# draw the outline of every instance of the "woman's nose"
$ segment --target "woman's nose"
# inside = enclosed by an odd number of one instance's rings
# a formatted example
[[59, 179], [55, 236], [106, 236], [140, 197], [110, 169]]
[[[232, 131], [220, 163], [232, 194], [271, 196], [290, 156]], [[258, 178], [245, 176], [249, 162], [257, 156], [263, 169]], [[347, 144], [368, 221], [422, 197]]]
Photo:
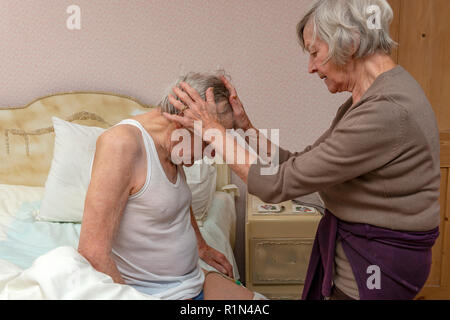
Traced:
[[313, 62], [311, 58], [309, 61], [308, 68], [308, 72], [312, 74], [316, 72], [317, 72], [317, 68], [316, 68], [314, 63]]

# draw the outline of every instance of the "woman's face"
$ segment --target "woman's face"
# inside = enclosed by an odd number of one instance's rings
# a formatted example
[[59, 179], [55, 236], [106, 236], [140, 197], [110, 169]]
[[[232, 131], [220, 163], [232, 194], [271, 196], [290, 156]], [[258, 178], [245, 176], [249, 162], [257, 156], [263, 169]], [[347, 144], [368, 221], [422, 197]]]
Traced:
[[306, 48], [310, 55], [308, 67], [308, 72], [312, 74], [317, 73], [320, 78], [324, 81], [329, 91], [332, 93], [347, 91], [348, 80], [348, 73], [345, 69], [345, 67], [339, 67], [331, 60], [323, 64], [327, 60], [329, 47], [326, 42], [318, 38], [314, 41], [313, 35], [313, 22], [310, 20], [305, 27], [303, 35]]

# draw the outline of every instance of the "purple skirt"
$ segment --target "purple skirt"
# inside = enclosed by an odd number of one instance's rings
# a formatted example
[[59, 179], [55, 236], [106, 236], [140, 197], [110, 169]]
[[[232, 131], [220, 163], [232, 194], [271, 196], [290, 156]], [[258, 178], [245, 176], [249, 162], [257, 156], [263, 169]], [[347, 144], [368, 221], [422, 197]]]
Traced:
[[329, 211], [325, 209], [325, 214], [318, 227], [308, 268], [302, 299], [307, 300], [320, 300], [331, 295], [336, 241], [340, 239], [344, 250], [350, 264], [357, 283], [361, 300], [381, 299], [386, 300], [400, 299], [405, 300], [413, 299], [424, 285], [430, 272], [431, 264], [431, 250], [439, 234], [439, 227], [425, 232], [409, 232], [392, 230], [359, 223], [350, 223], [340, 220]]

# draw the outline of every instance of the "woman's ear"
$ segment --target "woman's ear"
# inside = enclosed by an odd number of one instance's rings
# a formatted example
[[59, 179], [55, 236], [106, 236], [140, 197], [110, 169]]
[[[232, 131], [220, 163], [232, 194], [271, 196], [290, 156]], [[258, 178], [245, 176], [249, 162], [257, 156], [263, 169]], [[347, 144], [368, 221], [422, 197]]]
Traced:
[[175, 128], [178, 129], [182, 128], [182, 125], [178, 122], [174, 121], [175, 125]]
[[360, 35], [358, 32], [354, 31], [353, 34], [353, 40], [350, 49], [350, 53], [352, 54], [349, 56], [353, 58], [359, 50], [360, 46]]

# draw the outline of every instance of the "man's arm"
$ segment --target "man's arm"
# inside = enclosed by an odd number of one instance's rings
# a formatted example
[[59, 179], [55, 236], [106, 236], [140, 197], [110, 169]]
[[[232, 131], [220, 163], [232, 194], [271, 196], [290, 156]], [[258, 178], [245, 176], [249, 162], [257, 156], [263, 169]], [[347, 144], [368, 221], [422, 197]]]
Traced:
[[233, 268], [228, 260], [225, 255], [213, 248], [208, 245], [202, 236], [197, 223], [191, 206], [190, 209], [191, 224], [194, 230], [196, 235], [199, 253], [199, 257], [208, 264], [215, 268], [229, 277], [233, 278]]
[[95, 269], [109, 275], [117, 283], [124, 283], [122, 278], [111, 256], [112, 241], [119, 224], [121, 216], [133, 187], [135, 162], [139, 154], [139, 147], [133, 133], [128, 129], [120, 126], [102, 134], [98, 139], [92, 171], [92, 175], [86, 198], [78, 250], [92, 265]]

